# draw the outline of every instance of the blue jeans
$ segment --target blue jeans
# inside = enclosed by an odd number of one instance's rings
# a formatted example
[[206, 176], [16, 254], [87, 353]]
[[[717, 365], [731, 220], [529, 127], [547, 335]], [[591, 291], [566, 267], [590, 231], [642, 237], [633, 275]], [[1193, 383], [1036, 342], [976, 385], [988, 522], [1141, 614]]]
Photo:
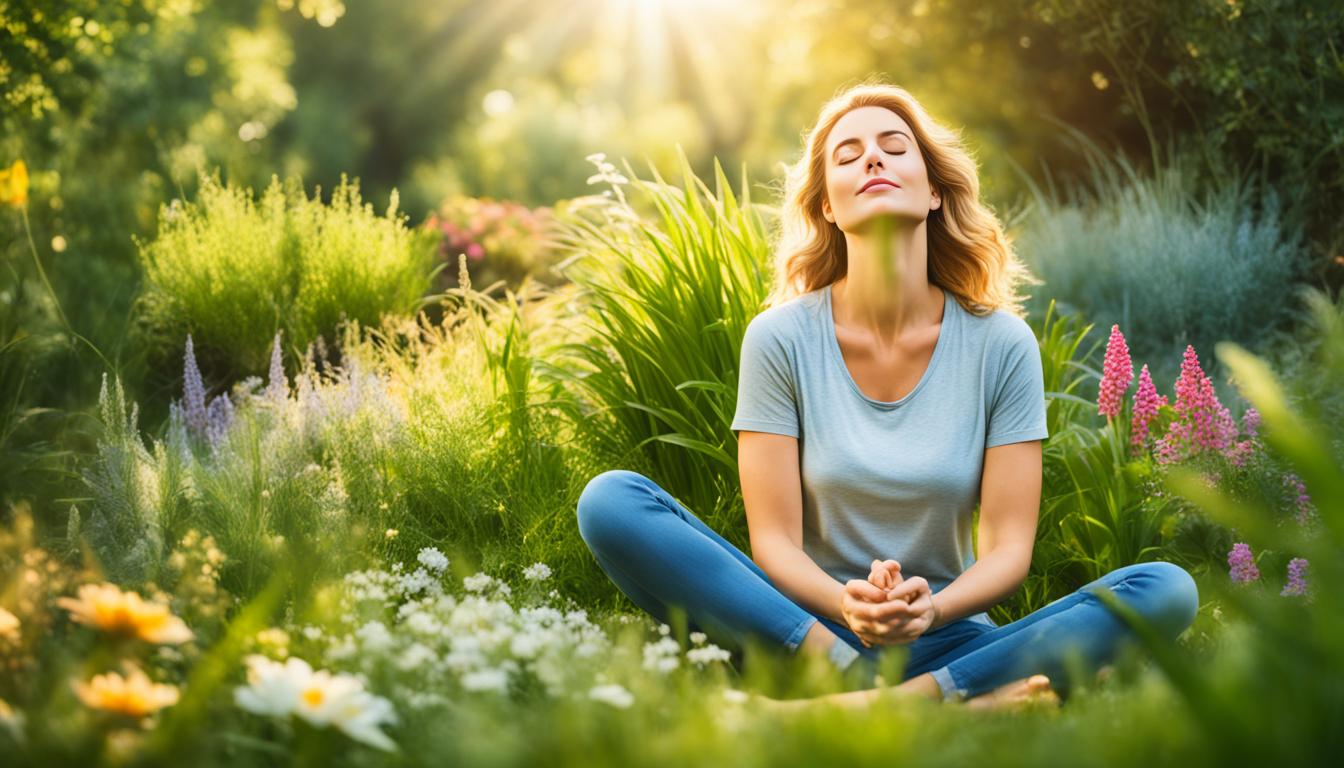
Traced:
[[[669, 623], [670, 605], [684, 610], [690, 631], [701, 631], [727, 650], [741, 651], [752, 637], [795, 653], [808, 632], [818, 621], [874, 663], [882, 647], [867, 648], [850, 628], [801, 607], [779, 591], [757, 564], [701, 521], [655, 482], [631, 470], [610, 470], [590, 479], [577, 503], [579, 533], [607, 575], [637, 605], [662, 623]], [[1192, 623], [1198, 607], [1197, 587], [1187, 571], [1170, 562], [1147, 562], [1121, 567], [1016, 621], [999, 627], [984, 614], [945, 623], [910, 642], [903, 680], [930, 672], [948, 699], [965, 699], [1033, 674], [1048, 674], [1057, 693], [1068, 696], [1072, 665], [1080, 662], [1092, 671], [1114, 659], [1124, 643], [1136, 640], [1131, 630], [1092, 594], [1092, 590], [1109, 589], [1172, 642]], [[876, 560], [890, 553], [873, 553]]]

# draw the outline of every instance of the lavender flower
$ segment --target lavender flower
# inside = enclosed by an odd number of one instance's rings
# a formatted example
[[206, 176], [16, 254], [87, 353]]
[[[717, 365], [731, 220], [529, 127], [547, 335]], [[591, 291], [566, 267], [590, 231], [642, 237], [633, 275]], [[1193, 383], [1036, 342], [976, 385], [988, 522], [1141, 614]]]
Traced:
[[224, 393], [212, 400], [208, 409], [206, 429], [206, 439], [212, 450], [217, 452], [233, 420], [234, 414], [234, 409], [228, 394]]
[[192, 337], [189, 332], [186, 339], [184, 362], [184, 414], [188, 430], [199, 438], [206, 435], [207, 417], [203, 380], [195, 357]]
[[1305, 580], [1305, 573], [1309, 562], [1304, 558], [1293, 558], [1288, 565], [1288, 582], [1280, 593], [1283, 596], [1307, 594], [1307, 584]]
[[1230, 568], [1229, 575], [1233, 582], [1240, 583], [1247, 583], [1259, 579], [1260, 574], [1255, 564], [1253, 555], [1248, 544], [1244, 543], [1235, 543], [1228, 555], [1228, 561]]
[[1296, 520], [1301, 524], [1306, 525], [1314, 513], [1314, 506], [1302, 480], [1294, 473], [1289, 472], [1284, 475], [1283, 480], [1284, 484], [1288, 486], [1292, 494]]
[[269, 372], [269, 379], [266, 391], [267, 397], [273, 401], [278, 402], [288, 399], [289, 387], [283, 365], [281, 345], [281, 331], [277, 331], [274, 340], [271, 354]]

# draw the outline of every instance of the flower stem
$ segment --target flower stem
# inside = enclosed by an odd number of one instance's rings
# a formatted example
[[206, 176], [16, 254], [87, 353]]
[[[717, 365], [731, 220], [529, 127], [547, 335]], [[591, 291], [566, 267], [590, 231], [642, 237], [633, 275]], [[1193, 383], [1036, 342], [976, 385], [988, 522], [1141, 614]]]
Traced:
[[59, 317], [68, 333], [88, 345], [110, 370], [116, 370], [115, 366], [110, 363], [98, 347], [74, 330], [63, 310], [60, 300], [53, 287], [42, 265], [31, 231], [26, 203], [20, 209], [28, 244], [40, 277], [51, 296]]

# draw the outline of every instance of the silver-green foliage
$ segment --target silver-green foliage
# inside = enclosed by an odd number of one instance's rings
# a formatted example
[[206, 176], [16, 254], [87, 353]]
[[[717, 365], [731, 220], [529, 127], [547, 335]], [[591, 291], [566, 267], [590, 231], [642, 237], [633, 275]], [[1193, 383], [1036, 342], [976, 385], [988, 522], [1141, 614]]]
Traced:
[[1088, 187], [1067, 196], [1032, 185], [1032, 209], [1025, 215], [1017, 249], [1044, 283], [1027, 306], [1037, 313], [1053, 298], [1067, 311], [1078, 310], [1105, 332], [1119, 323], [1137, 360], [1147, 362], [1161, 383], [1177, 370], [1186, 343], [1207, 351], [1219, 340], [1232, 340], [1255, 346], [1269, 330], [1285, 320], [1300, 262], [1299, 234], [1283, 225], [1279, 195], [1272, 189], [1260, 190], [1244, 182], [1203, 189], [1191, 164], [1180, 156], [1151, 174], [1142, 174], [1123, 158], [1109, 159], [1094, 146], [1084, 143], [1093, 172]]

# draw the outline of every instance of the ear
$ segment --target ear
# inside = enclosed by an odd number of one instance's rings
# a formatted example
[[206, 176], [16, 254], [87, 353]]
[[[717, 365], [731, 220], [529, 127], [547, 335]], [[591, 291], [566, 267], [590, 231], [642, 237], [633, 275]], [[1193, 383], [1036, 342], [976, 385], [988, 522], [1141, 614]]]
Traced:
[[823, 216], [829, 223], [835, 223], [832, 212], [830, 208], [829, 200], [824, 198], [822, 202], [822, 208]]
[[937, 192], [933, 192], [931, 200], [930, 210], [938, 210], [941, 206], [941, 198]]

